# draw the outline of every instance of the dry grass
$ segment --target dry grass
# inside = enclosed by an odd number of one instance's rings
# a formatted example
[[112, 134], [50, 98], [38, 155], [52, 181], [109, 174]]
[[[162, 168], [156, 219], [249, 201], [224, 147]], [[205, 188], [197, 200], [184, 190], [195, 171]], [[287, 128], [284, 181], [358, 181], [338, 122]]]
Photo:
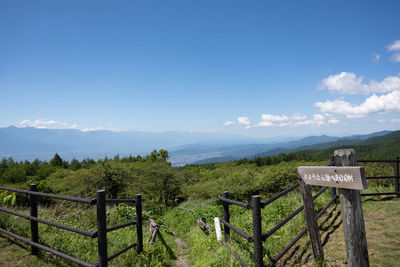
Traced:
[[[363, 208], [367, 239], [368, 252], [371, 266], [399, 266], [400, 260], [400, 198], [382, 197], [363, 198]], [[317, 264], [314, 262], [307, 234], [302, 238], [297, 245], [290, 250], [285, 257], [278, 262], [277, 266], [347, 266], [344, 238], [341, 217], [340, 206], [329, 208], [325, 216], [321, 217], [319, 221], [321, 229], [321, 239], [323, 246], [325, 258], [324, 262]]]

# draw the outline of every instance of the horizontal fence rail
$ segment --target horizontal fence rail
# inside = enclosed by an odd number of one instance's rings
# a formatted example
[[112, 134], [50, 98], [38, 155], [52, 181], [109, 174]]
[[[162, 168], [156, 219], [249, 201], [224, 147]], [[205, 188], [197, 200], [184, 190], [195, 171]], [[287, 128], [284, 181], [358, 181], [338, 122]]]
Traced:
[[39, 222], [48, 225], [53, 226], [57, 228], [65, 230], [94, 238], [97, 237], [97, 231], [92, 232], [80, 229], [66, 225], [46, 220], [28, 215], [21, 213], [16, 212], [2, 207], [0, 207], [0, 211], [30, 220], [33, 221]]
[[108, 261], [110, 261], [120, 255], [124, 253], [130, 249], [137, 246], [138, 244], [139, 243], [135, 242], [134, 243], [123, 249], [112, 255], [107, 258]]
[[95, 265], [90, 264], [58, 251], [38, 243], [32, 241], [21, 236], [17, 235], [13, 233], [0, 228], [0, 232], [12, 237], [27, 244], [45, 251], [65, 259], [69, 261], [77, 264], [81, 266], [91, 267]]
[[364, 193], [360, 195], [363, 196], [368, 196], [389, 195], [396, 195], [400, 198], [400, 188], [399, 183], [400, 177], [399, 170], [400, 160], [398, 156], [397, 156], [392, 160], [357, 160], [357, 162], [362, 163], [393, 163], [393, 167], [394, 175], [392, 176], [367, 176], [366, 179], [368, 180], [389, 179], [394, 179], [394, 192], [390, 192], [372, 193]]
[[[142, 199], [140, 194], [136, 195], [136, 199], [106, 199], [104, 190], [98, 190], [96, 199], [85, 199], [67, 196], [38, 192], [35, 184], [30, 184], [30, 190], [25, 190], [0, 186], [0, 190], [4, 190], [29, 195], [30, 215], [20, 213], [0, 206], [0, 212], [2, 212], [30, 220], [31, 224], [31, 240], [8, 231], [4, 229], [0, 228], [0, 232], [27, 244], [32, 247], [32, 254], [37, 255], [39, 249], [40, 249], [74, 263], [83, 266], [94, 266], [107, 267], [109, 261], [122, 254], [135, 246], [138, 253], [142, 252], [143, 248], [142, 213]], [[37, 196], [64, 200], [93, 205], [97, 205], [97, 231], [89, 231], [39, 218], [37, 212]], [[99, 262], [95, 264], [91, 264], [43, 245], [38, 242], [39, 236], [38, 223], [41, 223], [89, 237], [98, 239], [98, 254]], [[136, 207], [136, 220], [134, 221], [110, 227], [106, 227], [106, 203], [135, 203]], [[108, 257], [107, 256], [107, 232], [113, 231], [127, 227], [136, 224], [137, 242], [136, 242]]]
[[230, 199], [224, 197], [220, 197], [219, 200], [221, 200], [223, 202], [233, 205], [235, 205], [246, 208], [247, 209], [251, 209], [251, 205], [247, 203], [245, 203], [238, 201]]
[[266, 200], [261, 202], [261, 206], [264, 207], [269, 204], [283, 196], [299, 187], [300, 183], [299, 182], [282, 191], [278, 193], [270, 198]]
[[378, 162], [383, 163], [395, 163], [399, 161], [398, 157], [394, 157], [396, 158], [392, 160], [357, 160], [357, 162], [366, 163], [373, 163], [375, 162], [380, 163]]
[[[220, 220], [224, 225], [225, 236], [229, 238], [229, 233], [228, 229], [230, 229], [249, 242], [253, 242], [254, 244], [257, 237], [260, 241], [260, 244], [265, 241], [278, 230], [297, 215], [304, 209], [303, 205], [297, 209], [290, 214], [275, 226], [266, 233], [259, 236], [254, 235], [254, 230], [253, 232], [253, 236], [248, 235], [242, 230], [237, 228], [229, 223], [229, 219], [228, 220], [220, 218]], [[228, 192], [224, 192], [224, 197], [219, 198], [221, 201], [228, 208], [224, 208], [224, 218], [229, 218], [230, 218], [229, 209], [229, 204], [239, 206], [248, 209], [261, 209], [265, 207], [269, 204], [283, 196], [288, 193], [296, 189], [300, 185], [297, 183], [288, 188], [273, 196], [265, 201], [261, 201], [258, 208], [257, 205], [245, 203], [234, 200], [228, 198]], [[273, 263], [280, 259], [307, 231], [307, 229], [305, 229], [297, 236], [274, 258], [273, 258], [271, 263]], [[337, 194], [333, 194], [331, 199], [328, 203], [320, 212], [317, 216], [317, 218], [321, 217], [324, 212], [334, 203], [337, 198]], [[314, 200], [316, 199], [330, 187], [324, 187], [311, 198]], [[262, 262], [256, 263], [256, 266], [261, 266], [264, 264]], [[255, 250], [255, 254], [260, 253], [260, 248], [258, 247], [256, 252]], [[259, 262], [262, 256], [258, 256], [258, 260]], [[261, 217], [256, 219], [261, 221]]]
[[107, 232], [109, 232], [124, 228], [128, 226], [130, 226], [136, 224], [136, 221], [132, 221], [132, 222], [127, 223], [111, 227], [107, 228]]
[[[276, 257], [271, 260], [271, 263], [275, 263], [285, 255], [298, 241], [308, 230], [306, 226], [288, 245], [281, 250]], [[338, 197], [339, 196], [335, 195], [320, 212], [316, 216], [317, 219], [319, 219], [332, 204], [335, 203], [336, 199], [338, 199]]]
[[[219, 219], [224, 225], [225, 242], [229, 239], [231, 229], [240, 236], [247, 240], [248, 242], [252, 242], [254, 246], [254, 260], [255, 266], [263, 266], [262, 255], [262, 242], [266, 241], [273, 234], [302, 211], [303, 211], [304, 206], [299, 207], [267, 232], [263, 234], [258, 234], [258, 230], [261, 230], [261, 216], [259, 211], [270, 204], [289, 193], [297, 189], [300, 185], [300, 183], [296, 183], [276, 194], [264, 201], [260, 201], [258, 205], [253, 201], [259, 197], [254, 195], [252, 204], [245, 203], [228, 198], [228, 192], [224, 192], [222, 197], [219, 198], [223, 206], [224, 215], [224, 219]], [[229, 205], [234, 205], [249, 209], [253, 209], [253, 235], [251, 236], [247, 234], [242, 230], [230, 224], [230, 218]], [[358, 160], [359, 163], [394, 163], [394, 175], [378, 176], [368, 176], [367, 179], [395, 179], [395, 192], [375, 193], [360, 194], [363, 196], [388, 195], [397, 194], [400, 198], [399, 185], [399, 157], [396, 157], [392, 160]], [[307, 233], [308, 229], [306, 227], [274, 257], [270, 260], [273, 265], [279, 260]], [[331, 205], [337, 202], [338, 196], [336, 193], [336, 188], [331, 188], [331, 196], [330, 200], [321, 210], [316, 216], [317, 220], [326, 212]], [[326, 191], [330, 187], [324, 187], [312, 197], [313, 201]], [[327, 166], [335, 166], [334, 159], [332, 155], [330, 162]]]
[[238, 234], [249, 242], [253, 242], [253, 237], [248, 235], [248, 234], [245, 233], [241, 230], [235, 227], [229, 223], [224, 220], [225, 219], [220, 219], [221, 222], [227, 227], [233, 230]]
[[52, 198], [57, 199], [64, 200], [81, 203], [89, 204], [93, 205], [96, 204], [96, 199], [85, 199], [67, 196], [58, 195], [54, 194], [38, 192], [37, 191], [25, 190], [0, 186], [0, 190], [6, 190], [12, 192], [20, 193], [28, 195], [38, 196]]

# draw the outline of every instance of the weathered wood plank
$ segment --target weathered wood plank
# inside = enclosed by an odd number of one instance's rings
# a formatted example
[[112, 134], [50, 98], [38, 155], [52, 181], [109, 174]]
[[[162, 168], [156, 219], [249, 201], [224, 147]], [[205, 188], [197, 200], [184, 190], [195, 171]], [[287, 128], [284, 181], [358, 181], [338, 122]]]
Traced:
[[312, 247], [314, 258], [318, 260], [322, 260], [324, 258], [318, 224], [316, 219], [314, 206], [313, 204], [311, 186], [306, 184], [303, 180], [300, 180], [300, 187], [301, 193], [303, 198], [304, 206], [305, 219], [307, 224], [309, 237]]
[[211, 231], [211, 226], [206, 223], [206, 219], [204, 218], [197, 220], [197, 223], [202, 230], [208, 233], [212, 232]]
[[[370, 266], [367, 247], [366, 235], [364, 221], [362, 208], [360, 190], [355, 190], [340, 188], [339, 190], [344, 234], [348, 264], [351, 267], [361, 267]], [[342, 150], [337, 150], [334, 152], [335, 164], [337, 166], [355, 166], [357, 163], [354, 149], [346, 149]]]
[[158, 232], [160, 226], [155, 222], [155, 220], [150, 218], [149, 221], [149, 231], [151, 232], [151, 236], [149, 242], [151, 244], [153, 244], [155, 241], [156, 236]]
[[307, 184], [313, 185], [326, 186], [340, 188], [354, 189], [359, 190], [363, 190], [367, 189], [367, 183], [365, 175], [364, 167], [360, 166], [343, 167], [327, 166], [298, 166], [298, 172], [303, 181]]

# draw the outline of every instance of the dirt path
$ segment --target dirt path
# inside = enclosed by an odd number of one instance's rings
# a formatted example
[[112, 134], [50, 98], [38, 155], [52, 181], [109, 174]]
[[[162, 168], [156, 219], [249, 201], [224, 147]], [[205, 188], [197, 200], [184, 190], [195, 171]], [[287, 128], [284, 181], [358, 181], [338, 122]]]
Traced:
[[174, 262], [174, 267], [189, 267], [190, 265], [189, 261], [187, 258], [188, 248], [188, 244], [181, 239], [179, 238], [175, 239], [175, 241], [178, 248], [177, 255], [178, 255], [178, 259]]

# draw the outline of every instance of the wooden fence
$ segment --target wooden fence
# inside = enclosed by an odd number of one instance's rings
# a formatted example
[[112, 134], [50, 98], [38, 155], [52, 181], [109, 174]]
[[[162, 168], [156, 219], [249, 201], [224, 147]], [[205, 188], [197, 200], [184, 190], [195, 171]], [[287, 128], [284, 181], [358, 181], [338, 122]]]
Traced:
[[400, 161], [398, 156], [397, 156], [392, 160], [357, 160], [358, 163], [393, 163], [393, 167], [394, 175], [392, 176], [367, 176], [366, 178], [367, 180], [374, 179], [394, 179], [394, 192], [389, 192], [371, 193], [367, 193], [361, 194], [361, 196], [365, 196], [384, 195], [396, 195], [400, 198], [399, 179], [399, 165]]
[[[223, 215], [224, 217], [219, 220], [224, 224], [224, 237], [226, 242], [230, 236], [230, 230], [232, 230], [250, 243], [253, 243], [254, 255], [254, 262], [256, 267], [264, 266], [263, 257], [263, 243], [272, 235], [292, 219], [304, 209], [304, 205], [298, 208], [267, 232], [262, 234], [261, 219], [261, 210], [278, 199], [299, 187], [300, 183], [298, 182], [264, 201], [261, 201], [260, 197], [257, 195], [252, 196], [252, 204], [245, 203], [228, 198], [228, 192], [224, 192], [220, 198], [223, 208]], [[242, 207], [249, 210], [252, 209], [253, 235], [251, 236], [247, 234], [243, 231], [230, 224], [230, 215], [229, 206], [234, 205]], [[399, 190], [399, 157], [395, 157], [395, 160], [357, 160], [361, 163], [374, 162], [385, 162], [394, 163], [394, 176], [372, 176], [366, 178], [368, 179], [386, 179], [391, 178], [395, 179], [395, 192], [362, 194], [363, 196], [382, 195], [396, 194], [400, 197]], [[270, 260], [272, 265], [276, 263], [280, 259], [289, 251], [308, 230], [306, 227], [274, 257]], [[336, 188], [331, 188], [331, 199], [322, 209], [317, 215], [316, 219], [320, 218], [329, 207], [339, 198], [336, 192]], [[328, 187], [324, 187], [312, 197], [313, 201], [328, 189]], [[334, 159], [332, 156], [328, 166], [334, 166]]]
[[[89, 267], [95, 266], [106, 267], [111, 260], [132, 248], [136, 247], [138, 253], [142, 252], [143, 248], [142, 215], [142, 199], [140, 194], [136, 195], [136, 199], [106, 199], [106, 194], [104, 190], [97, 191], [97, 197], [93, 199], [85, 199], [67, 196], [38, 192], [36, 184], [31, 184], [28, 190], [24, 190], [0, 186], [0, 190], [4, 190], [29, 195], [30, 215], [23, 214], [6, 208], [0, 207], [0, 212], [11, 214], [31, 221], [31, 240], [18, 235], [1, 228], [0, 232], [28, 244], [32, 247], [32, 254], [36, 255], [40, 249], [65, 259], [79, 265]], [[97, 209], [97, 231], [91, 232], [66, 225], [38, 218], [38, 208], [37, 197], [44, 197], [69, 201], [92, 205], [96, 205]], [[97, 238], [98, 242], [98, 263], [92, 264], [88, 263], [56, 250], [43, 245], [39, 243], [39, 238], [38, 223], [42, 223], [48, 225], [61, 229], [69, 231], [93, 238]], [[106, 203], [121, 203], [124, 202], [136, 203], [136, 221], [134, 221], [111, 227], [107, 227], [106, 222]], [[107, 233], [113, 231], [126, 227], [136, 224], [137, 238], [138, 241], [108, 257], [107, 255]]]

